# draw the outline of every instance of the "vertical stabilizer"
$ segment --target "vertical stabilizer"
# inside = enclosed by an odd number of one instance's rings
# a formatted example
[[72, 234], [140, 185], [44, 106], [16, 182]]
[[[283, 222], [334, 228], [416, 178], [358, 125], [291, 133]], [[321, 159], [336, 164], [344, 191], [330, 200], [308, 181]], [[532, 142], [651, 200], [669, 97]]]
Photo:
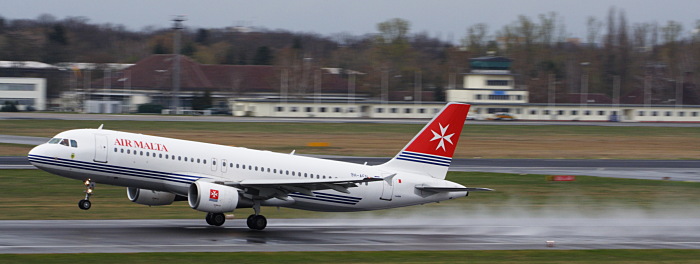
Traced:
[[470, 107], [468, 104], [454, 103], [448, 103], [395, 157], [386, 163], [379, 166], [387, 169], [409, 171], [420, 174], [424, 174], [435, 178], [444, 179], [451, 162], [455, 150]]

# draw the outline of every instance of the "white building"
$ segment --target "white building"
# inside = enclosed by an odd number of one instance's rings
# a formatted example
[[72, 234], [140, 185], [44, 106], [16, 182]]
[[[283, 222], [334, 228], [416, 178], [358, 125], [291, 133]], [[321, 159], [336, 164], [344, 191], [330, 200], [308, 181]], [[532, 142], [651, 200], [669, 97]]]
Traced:
[[30, 78], [0, 77], [0, 104], [3, 104], [7, 101], [17, 103], [18, 110], [25, 110], [29, 109], [40, 110], [46, 110], [46, 79], [42, 78]]

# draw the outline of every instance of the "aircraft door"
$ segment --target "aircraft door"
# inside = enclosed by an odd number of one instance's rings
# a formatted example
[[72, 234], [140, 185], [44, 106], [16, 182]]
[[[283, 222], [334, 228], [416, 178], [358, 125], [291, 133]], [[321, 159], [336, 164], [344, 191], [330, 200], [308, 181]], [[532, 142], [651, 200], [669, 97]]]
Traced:
[[393, 197], [394, 185], [394, 176], [397, 174], [382, 173], [382, 177], [386, 180], [382, 181], [383, 185], [382, 194], [380, 198], [382, 200], [391, 201]]
[[229, 165], [226, 159], [222, 159], [221, 162], [222, 160], [222, 171], [223, 173], [227, 172], [227, 166]]
[[211, 161], [211, 170], [213, 171], [217, 171], [218, 166], [217, 164], [217, 160], [216, 158], [212, 158]]
[[98, 162], [107, 163], [108, 148], [108, 140], [107, 135], [95, 135], [95, 155], [93, 161]]

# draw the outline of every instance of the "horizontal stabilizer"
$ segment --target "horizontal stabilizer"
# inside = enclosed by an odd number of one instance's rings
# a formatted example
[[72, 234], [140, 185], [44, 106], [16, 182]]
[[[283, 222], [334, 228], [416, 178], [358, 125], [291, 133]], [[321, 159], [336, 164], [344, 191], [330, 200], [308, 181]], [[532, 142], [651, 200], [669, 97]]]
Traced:
[[416, 186], [415, 188], [423, 191], [436, 192], [459, 192], [486, 191], [493, 191], [493, 189], [488, 188], [484, 188], [462, 187], [440, 187], [420, 186]]

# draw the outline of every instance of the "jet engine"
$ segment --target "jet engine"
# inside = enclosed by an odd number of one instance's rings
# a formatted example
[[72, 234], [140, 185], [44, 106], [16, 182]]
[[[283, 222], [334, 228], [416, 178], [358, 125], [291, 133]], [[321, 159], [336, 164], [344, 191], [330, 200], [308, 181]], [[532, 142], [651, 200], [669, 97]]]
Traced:
[[131, 187], [127, 187], [127, 195], [130, 200], [135, 203], [145, 205], [153, 206], [168, 205], [172, 204], [176, 197], [176, 195], [172, 193]]
[[237, 206], [239, 202], [239, 189], [232, 187], [208, 182], [196, 181], [190, 185], [188, 192], [188, 200], [189, 204], [193, 209], [205, 212], [214, 213], [221, 213], [233, 211]]

